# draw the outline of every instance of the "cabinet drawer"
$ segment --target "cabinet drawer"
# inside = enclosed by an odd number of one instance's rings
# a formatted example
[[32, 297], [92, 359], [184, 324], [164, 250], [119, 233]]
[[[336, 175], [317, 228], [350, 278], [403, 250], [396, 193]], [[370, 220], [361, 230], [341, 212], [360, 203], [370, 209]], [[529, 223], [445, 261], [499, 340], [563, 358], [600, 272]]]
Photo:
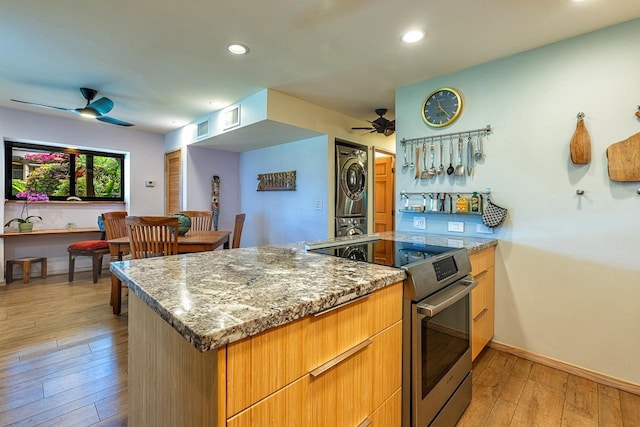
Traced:
[[495, 247], [491, 247], [477, 252], [475, 252], [469, 255], [472, 269], [472, 276], [476, 277], [475, 276], [491, 267], [493, 267], [495, 263]]
[[[401, 409], [402, 405], [401, 399], [402, 395], [401, 389], [399, 389], [379, 407], [375, 411], [369, 418], [370, 422], [367, 427], [398, 427], [401, 425], [402, 417]], [[367, 423], [360, 423], [364, 427]]]
[[495, 288], [494, 283], [494, 270], [492, 266], [491, 268], [475, 276], [475, 279], [478, 281], [478, 285], [471, 291], [471, 318], [474, 319], [486, 308], [494, 301]]
[[308, 368], [312, 370], [389, 326], [402, 319], [402, 283], [398, 283], [391, 286], [378, 290], [366, 298], [320, 315], [310, 317], [305, 343]]
[[311, 379], [308, 394], [311, 404], [311, 426], [322, 427], [356, 426], [364, 421], [396, 391], [401, 387], [402, 359], [401, 355], [402, 323], [399, 321], [371, 339], [372, 343], [354, 355], [321, 374]]
[[227, 415], [232, 416], [294, 381], [340, 354], [371, 337], [377, 332], [401, 319], [402, 301], [402, 282], [377, 290], [367, 297], [315, 316], [309, 316], [228, 345], [227, 350]]
[[494, 334], [494, 305], [492, 302], [488, 307], [475, 318], [472, 322], [472, 343], [471, 350], [473, 360], [491, 340]]
[[308, 425], [309, 418], [308, 401], [307, 393], [309, 386], [309, 376], [307, 375], [269, 396], [265, 399], [234, 416], [227, 420], [226, 427], [249, 427], [270, 426], [295, 427]]
[[304, 375], [308, 370], [305, 363], [304, 354], [300, 344], [304, 342], [304, 331], [309, 319], [303, 318], [280, 327], [274, 328], [254, 336], [227, 345], [227, 416], [232, 416], [254, 403]]

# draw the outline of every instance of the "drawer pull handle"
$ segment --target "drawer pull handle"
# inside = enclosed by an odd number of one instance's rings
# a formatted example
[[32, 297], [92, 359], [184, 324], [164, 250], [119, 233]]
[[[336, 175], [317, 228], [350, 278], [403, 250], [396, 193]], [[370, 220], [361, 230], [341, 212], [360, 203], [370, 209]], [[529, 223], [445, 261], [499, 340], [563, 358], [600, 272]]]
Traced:
[[368, 418], [365, 419], [365, 420], [358, 425], [358, 427], [367, 427], [372, 424], [372, 421]]
[[489, 309], [488, 308], [484, 308], [473, 320], [476, 320], [483, 316]]
[[313, 314], [314, 317], [317, 317], [338, 309], [348, 305], [364, 299], [367, 298], [373, 294], [369, 293], [367, 294], [366, 294], [356, 298], [337, 305]]
[[355, 346], [318, 367], [310, 372], [310, 373], [314, 378], [319, 376], [345, 360], [349, 358], [368, 346], [374, 342], [370, 339], [368, 339]]

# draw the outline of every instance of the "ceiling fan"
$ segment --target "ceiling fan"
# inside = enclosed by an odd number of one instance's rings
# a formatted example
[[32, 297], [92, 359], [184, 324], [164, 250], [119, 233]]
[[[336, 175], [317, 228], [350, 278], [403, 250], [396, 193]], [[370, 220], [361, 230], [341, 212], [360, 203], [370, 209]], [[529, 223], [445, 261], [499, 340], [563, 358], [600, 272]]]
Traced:
[[369, 133], [374, 133], [375, 132], [384, 134], [386, 136], [392, 135], [395, 131], [395, 120], [389, 120], [383, 117], [388, 111], [386, 108], [380, 108], [375, 110], [375, 112], [379, 117], [373, 121], [369, 121], [373, 127], [353, 127], [352, 130], [369, 130], [368, 134]]
[[11, 101], [38, 106], [41, 107], [66, 111], [81, 115], [85, 117], [93, 118], [106, 123], [122, 126], [134, 126], [133, 124], [111, 117], [105, 115], [113, 109], [114, 104], [112, 100], [106, 97], [102, 97], [94, 101], [93, 100], [98, 92], [96, 90], [88, 88], [80, 88], [80, 91], [87, 102], [85, 106], [80, 108], [66, 108], [46, 105], [13, 99]]

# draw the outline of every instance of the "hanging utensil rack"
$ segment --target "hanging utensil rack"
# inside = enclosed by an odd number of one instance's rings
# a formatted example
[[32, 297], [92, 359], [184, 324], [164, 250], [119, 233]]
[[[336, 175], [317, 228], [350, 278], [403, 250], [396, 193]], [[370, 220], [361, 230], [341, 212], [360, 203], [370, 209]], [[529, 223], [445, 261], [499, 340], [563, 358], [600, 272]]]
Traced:
[[466, 136], [471, 137], [475, 135], [478, 136], [485, 136], [491, 133], [492, 131], [491, 125], [487, 125], [486, 127], [478, 129], [456, 132], [445, 134], [441, 134], [423, 137], [419, 137], [406, 139], [404, 138], [400, 141], [403, 146], [408, 146], [412, 147], [417, 144], [432, 143], [442, 140], [446, 138], [461, 137]]

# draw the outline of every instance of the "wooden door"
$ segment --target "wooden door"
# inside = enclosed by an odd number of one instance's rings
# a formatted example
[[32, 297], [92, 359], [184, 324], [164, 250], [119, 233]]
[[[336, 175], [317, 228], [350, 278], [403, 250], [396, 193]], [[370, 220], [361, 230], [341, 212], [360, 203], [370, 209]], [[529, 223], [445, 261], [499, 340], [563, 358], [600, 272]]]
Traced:
[[374, 212], [374, 232], [394, 231], [394, 219], [393, 215], [394, 209], [394, 156], [386, 156], [376, 157], [375, 162]]
[[181, 149], [165, 154], [165, 215], [169, 215], [182, 210], [182, 182], [181, 159]]
[[[395, 159], [392, 154], [383, 156], [376, 156], [375, 161], [374, 213], [374, 232], [394, 231], [394, 199], [395, 201], [394, 188], [395, 183], [394, 176], [394, 165]], [[386, 265], [394, 265], [394, 242], [389, 240], [381, 244], [376, 245], [376, 251], [374, 254], [375, 262]]]

